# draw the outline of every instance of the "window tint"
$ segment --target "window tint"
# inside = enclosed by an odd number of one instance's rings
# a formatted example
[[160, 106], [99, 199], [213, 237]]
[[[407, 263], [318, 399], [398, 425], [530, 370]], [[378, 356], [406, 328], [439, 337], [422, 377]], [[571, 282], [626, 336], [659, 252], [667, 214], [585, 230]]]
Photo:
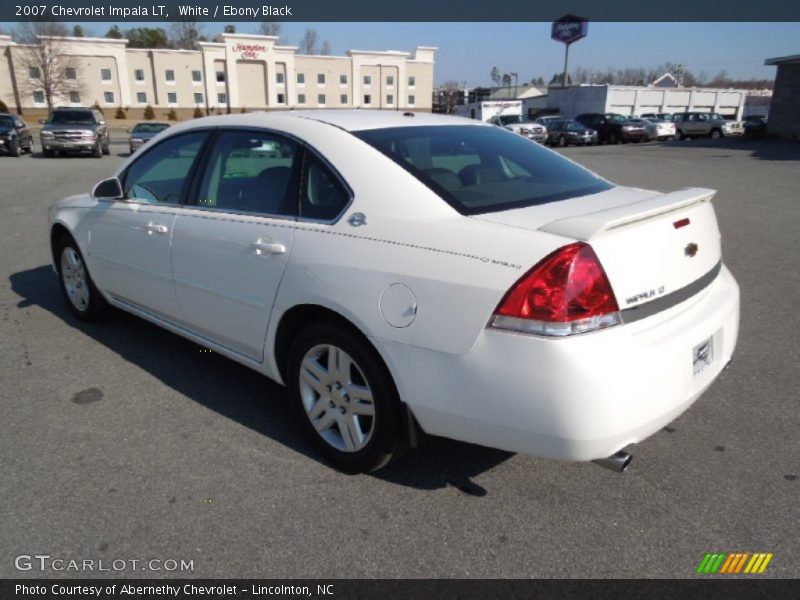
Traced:
[[178, 203], [191, 168], [208, 134], [207, 132], [194, 132], [170, 138], [152, 148], [130, 166], [124, 176], [124, 196], [133, 201], [145, 203]]
[[601, 192], [614, 187], [598, 176], [562, 157], [518, 135], [497, 127], [468, 126], [421, 126], [359, 131], [356, 135], [385, 154], [410, 172], [463, 214], [477, 214], [534, 205]]
[[337, 217], [347, 205], [350, 199], [348, 192], [333, 174], [330, 169], [326, 166], [316, 157], [308, 153], [307, 165], [303, 181], [300, 210], [300, 216], [303, 218], [325, 220], [331, 220]]
[[224, 133], [218, 138], [206, 167], [197, 202], [199, 206], [232, 211], [241, 211], [272, 215], [294, 214], [294, 204], [291, 200], [290, 183], [298, 148], [292, 142], [269, 133], [233, 131]]

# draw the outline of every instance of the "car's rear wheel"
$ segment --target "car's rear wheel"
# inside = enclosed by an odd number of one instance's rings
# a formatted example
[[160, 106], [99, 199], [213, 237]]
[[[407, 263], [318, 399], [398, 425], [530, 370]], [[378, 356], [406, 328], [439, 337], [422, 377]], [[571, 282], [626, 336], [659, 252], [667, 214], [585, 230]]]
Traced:
[[564, 147], [567, 145], [566, 138], [563, 136], [559, 136], [557, 143], [559, 147]]
[[333, 323], [319, 322], [300, 333], [293, 343], [289, 353], [287, 379], [290, 395], [304, 427], [318, 451], [329, 461], [343, 470], [351, 473], [374, 471], [384, 466], [400, 453], [402, 438], [401, 406], [393, 382], [376, 351], [364, 340], [346, 328]]
[[619, 142], [619, 136], [616, 131], [613, 131], [609, 133], [608, 138], [608, 143], [611, 144], [618, 144]]
[[718, 129], [713, 129], [710, 134], [711, 139], [718, 139], [722, 137], [722, 132]]
[[65, 234], [58, 243], [57, 247], [58, 271], [61, 283], [61, 287], [70, 308], [74, 315], [84, 321], [97, 321], [107, 312], [108, 305], [93, 283], [81, 253], [74, 240]]

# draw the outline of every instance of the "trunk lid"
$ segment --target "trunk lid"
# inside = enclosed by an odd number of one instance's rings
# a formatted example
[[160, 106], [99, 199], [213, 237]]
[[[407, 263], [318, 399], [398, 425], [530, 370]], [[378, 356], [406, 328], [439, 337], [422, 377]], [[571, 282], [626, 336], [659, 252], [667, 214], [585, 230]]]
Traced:
[[690, 188], [666, 194], [628, 188], [615, 188], [592, 197], [598, 201], [587, 201], [587, 197], [556, 203], [477, 216], [485, 220], [561, 236], [570, 241], [585, 241], [593, 247], [609, 279], [621, 310], [635, 307], [682, 290], [711, 273], [721, 260], [720, 234], [711, 200], [716, 191], [702, 188]]

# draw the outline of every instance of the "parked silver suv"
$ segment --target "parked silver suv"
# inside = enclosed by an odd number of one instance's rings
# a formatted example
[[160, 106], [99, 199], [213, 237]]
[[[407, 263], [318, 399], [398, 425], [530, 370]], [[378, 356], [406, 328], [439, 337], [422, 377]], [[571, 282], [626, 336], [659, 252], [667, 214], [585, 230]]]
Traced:
[[743, 122], [727, 120], [721, 115], [717, 113], [687, 112], [673, 115], [676, 131], [675, 135], [676, 139], [681, 139], [695, 137], [710, 137], [715, 139], [721, 137], [740, 136], [744, 134]]
[[110, 153], [110, 137], [106, 122], [100, 111], [90, 108], [55, 108], [47, 121], [42, 121], [43, 126], [40, 136], [44, 156], [51, 157], [57, 153], [78, 153], [87, 152], [99, 158]]

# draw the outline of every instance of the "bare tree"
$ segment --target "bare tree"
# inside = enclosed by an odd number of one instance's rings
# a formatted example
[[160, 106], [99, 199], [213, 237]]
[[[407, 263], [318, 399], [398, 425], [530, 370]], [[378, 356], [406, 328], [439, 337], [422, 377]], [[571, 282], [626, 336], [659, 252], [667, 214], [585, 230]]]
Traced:
[[282, 24], [278, 22], [274, 21], [262, 21], [259, 28], [259, 32], [261, 35], [272, 36], [280, 37], [282, 33]]
[[48, 110], [52, 110], [56, 100], [62, 97], [68, 97], [70, 92], [80, 92], [78, 81], [78, 62], [75, 56], [66, 53], [66, 44], [61, 38], [69, 35], [68, 29], [61, 23], [35, 21], [21, 23], [15, 31], [15, 40], [21, 44], [20, 63], [27, 73], [21, 79], [29, 94], [40, 90], [44, 95]]
[[198, 43], [203, 37], [201, 34], [202, 26], [196, 21], [188, 20], [180, 20], [173, 22], [170, 30], [172, 46], [179, 49], [194, 50], [198, 49]]
[[446, 114], [450, 114], [454, 111], [454, 107], [457, 105], [462, 93], [461, 87], [458, 81], [450, 80], [443, 83], [440, 88], [440, 95], [442, 104]]
[[299, 54], [313, 55], [319, 53], [320, 38], [318, 32], [312, 28], [305, 29], [305, 31], [300, 41], [298, 51]]
[[323, 41], [323, 42], [319, 52], [322, 56], [323, 55], [327, 56], [331, 54], [331, 46], [328, 40], [327, 39]]

